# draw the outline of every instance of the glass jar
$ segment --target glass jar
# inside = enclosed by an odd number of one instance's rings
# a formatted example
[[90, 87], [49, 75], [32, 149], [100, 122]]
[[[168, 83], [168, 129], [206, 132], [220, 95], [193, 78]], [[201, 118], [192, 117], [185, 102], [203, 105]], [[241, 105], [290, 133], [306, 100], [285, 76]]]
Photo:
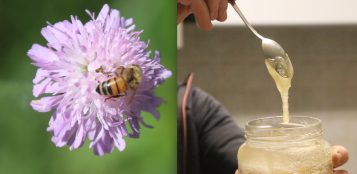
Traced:
[[286, 124], [282, 123], [282, 117], [270, 117], [262, 118], [248, 122], [246, 125], [246, 141], [240, 148], [238, 154], [238, 164], [240, 174], [333, 174], [331, 151], [329, 144], [323, 139], [322, 135], [321, 120], [316, 118], [299, 116], [300, 117], [291, 117], [290, 123]]

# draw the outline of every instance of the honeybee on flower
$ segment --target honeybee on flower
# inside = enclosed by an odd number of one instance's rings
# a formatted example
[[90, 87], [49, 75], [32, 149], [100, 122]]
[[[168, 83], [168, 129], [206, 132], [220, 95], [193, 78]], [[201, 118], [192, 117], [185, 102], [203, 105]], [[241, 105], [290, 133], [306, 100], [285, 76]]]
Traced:
[[[110, 9], [108, 5], [104, 5], [97, 17], [93, 13], [86, 11], [92, 19], [84, 24], [74, 16], [67, 20], [46, 26], [40, 31], [48, 43], [45, 47], [35, 43], [28, 52], [28, 56], [32, 59], [34, 66], [38, 67], [34, 82], [33, 94], [37, 99], [30, 102], [33, 109], [40, 112], [53, 112], [47, 130], [53, 134], [52, 141], [56, 146], [61, 147], [68, 145], [70, 150], [80, 148], [88, 137], [90, 145], [96, 155], [103, 155], [111, 152], [115, 147], [121, 151], [126, 147], [124, 137], [139, 138], [141, 125], [148, 126], [141, 115], [142, 111], [151, 113], [155, 118], [159, 119], [160, 115], [157, 109], [163, 100], [155, 95], [153, 90], [173, 74], [160, 63], [160, 56], [156, 50], [154, 58], [150, 58], [150, 51], [146, 51], [148, 44], [140, 40], [141, 31], [135, 31], [135, 26], [132, 19], [121, 17], [118, 10]], [[114, 77], [102, 72], [115, 72], [119, 67], [128, 68], [134, 65], [140, 68], [140, 82], [135, 85], [135, 90], [124, 91], [131, 94], [109, 98], [98, 91], [98, 87], [104, 82]], [[129, 81], [120, 75], [121, 80]]]

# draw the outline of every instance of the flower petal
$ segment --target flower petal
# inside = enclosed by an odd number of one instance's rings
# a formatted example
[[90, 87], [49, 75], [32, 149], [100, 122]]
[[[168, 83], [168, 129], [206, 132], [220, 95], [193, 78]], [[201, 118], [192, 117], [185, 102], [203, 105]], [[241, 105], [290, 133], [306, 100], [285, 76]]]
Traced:
[[113, 144], [113, 140], [110, 136], [108, 132], [106, 131], [100, 139], [99, 141], [92, 145], [91, 144], [94, 153], [97, 155], [101, 156], [105, 154], [110, 153], [112, 152], [114, 147]]
[[38, 69], [36, 73], [36, 75], [34, 79], [33, 78], [33, 83], [36, 84], [43, 80], [45, 78], [49, 76], [49, 72], [47, 70], [39, 69]]
[[114, 127], [116, 128], [109, 128], [109, 133], [111, 137], [114, 141], [114, 145], [120, 150], [118, 151], [123, 151], [125, 148], [126, 144], [118, 127]]
[[72, 24], [67, 21], [62, 21], [64, 22], [59, 22], [52, 26], [51, 25], [43, 28], [41, 31], [41, 33], [48, 42], [50, 46], [54, 47], [57, 51], [61, 51], [63, 47], [72, 47], [72, 43], [70, 38], [69, 33], [72, 33], [72, 31], [65, 27], [69, 25], [72, 26]]
[[97, 19], [96, 20], [101, 22], [104, 23], [105, 23], [105, 20], [107, 17], [110, 9], [108, 5], [106, 4], [105, 3], [99, 14], [98, 15]]
[[41, 82], [37, 84], [34, 85], [33, 90], [33, 94], [36, 98], [37, 97], [41, 94], [45, 93], [45, 91], [48, 85], [50, 85], [51, 81], [51, 79], [47, 78], [45, 79]]
[[43, 97], [39, 100], [35, 100], [31, 101], [31, 105], [33, 109], [39, 112], [47, 112], [51, 111], [51, 110], [56, 108], [59, 103], [62, 99], [63, 97], [62, 95], [59, 95], [55, 96]]
[[58, 62], [58, 58], [56, 54], [54, 54], [54, 52], [47, 48], [39, 45], [38, 44], [34, 44], [30, 50], [28, 52], [28, 56], [34, 61], [34, 65], [44, 69], [53, 68], [57, 67], [56, 62], [57, 60]]
[[75, 138], [73, 144], [71, 144], [70, 148], [71, 150], [76, 149], [82, 146], [84, 142], [86, 135], [86, 133], [84, 129], [84, 124], [80, 124], [82, 125], [79, 125], [79, 127], [76, 133]]

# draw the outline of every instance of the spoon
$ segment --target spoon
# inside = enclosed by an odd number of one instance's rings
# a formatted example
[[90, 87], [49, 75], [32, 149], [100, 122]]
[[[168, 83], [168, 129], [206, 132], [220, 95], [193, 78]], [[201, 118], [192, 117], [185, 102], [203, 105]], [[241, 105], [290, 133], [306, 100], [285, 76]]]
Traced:
[[293, 74], [293, 70], [292, 65], [287, 53], [284, 50], [277, 42], [271, 39], [264, 37], [257, 32], [247, 20], [243, 14], [240, 10], [237, 4], [232, 0], [230, 3], [234, 9], [238, 14], [241, 18], [245, 24], [255, 36], [262, 40], [262, 47], [263, 53], [265, 57], [268, 61], [274, 68], [279, 75], [285, 78], [292, 78]]

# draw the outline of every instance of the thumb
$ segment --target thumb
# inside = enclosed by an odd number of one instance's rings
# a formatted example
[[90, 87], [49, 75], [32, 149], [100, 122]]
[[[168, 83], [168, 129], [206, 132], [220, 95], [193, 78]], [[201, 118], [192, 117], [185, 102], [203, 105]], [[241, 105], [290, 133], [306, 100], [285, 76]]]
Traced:
[[333, 167], [335, 168], [340, 166], [347, 162], [349, 157], [348, 154], [348, 153], [347, 149], [342, 146], [333, 146], [332, 149], [332, 157]]
[[349, 172], [345, 170], [338, 170], [334, 171], [334, 174], [349, 174]]

